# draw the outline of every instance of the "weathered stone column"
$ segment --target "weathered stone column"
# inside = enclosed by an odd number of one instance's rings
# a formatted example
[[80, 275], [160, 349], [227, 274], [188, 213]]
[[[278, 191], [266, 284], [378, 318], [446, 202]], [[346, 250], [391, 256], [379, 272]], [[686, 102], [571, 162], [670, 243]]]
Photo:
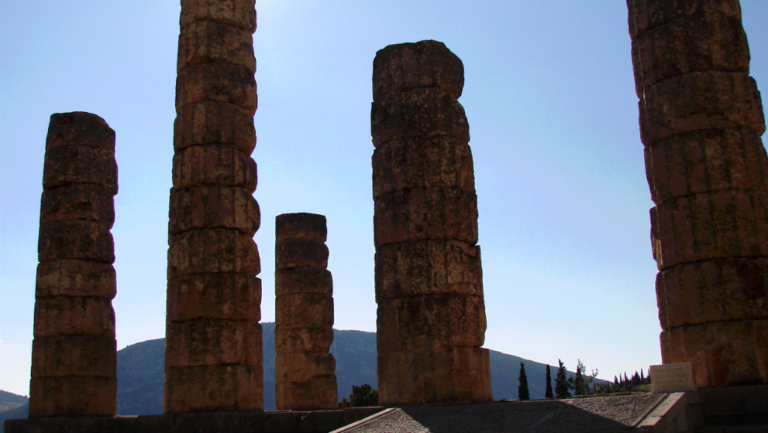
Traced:
[[630, 33], [637, 94], [640, 99], [640, 130], [645, 149], [647, 177], [655, 206], [651, 211], [653, 253], [659, 269], [656, 285], [660, 322], [663, 363], [692, 362], [698, 387], [718, 387], [740, 384], [768, 383], [768, 160], [760, 138], [765, 129], [761, 100], [754, 80], [749, 75], [749, 52], [738, 0], [628, 0]]
[[463, 108], [458, 101], [464, 82], [462, 62], [439, 41], [424, 41], [390, 46], [379, 51], [374, 59], [371, 128], [375, 149], [372, 160], [373, 174], [376, 300], [378, 304], [377, 319], [378, 379], [380, 403], [384, 405], [485, 401], [492, 400], [488, 350], [482, 348], [486, 326], [477, 225], [477, 205], [468, 125]]
[[257, 104], [252, 34], [256, 29], [255, 0], [182, 0], [176, 95], [177, 114], [174, 137], [173, 182], [170, 200], [166, 348], [165, 412], [261, 410], [263, 406], [262, 330], [259, 324], [261, 295], [259, 252], [253, 238], [260, 224], [259, 206], [252, 196], [257, 184], [256, 164], [250, 156], [256, 143], [253, 119]]
[[276, 409], [281, 410], [317, 410], [338, 408], [337, 386], [334, 356], [329, 352], [333, 339], [334, 310], [332, 276], [327, 267], [329, 252], [325, 242], [327, 237], [326, 218], [322, 215], [304, 213], [280, 214], [276, 219], [275, 285], [276, 307], [275, 349], [276, 353]]
[[111, 416], [116, 414], [116, 360], [115, 319], [111, 301], [116, 296], [116, 276], [114, 268], [114, 243], [110, 231], [115, 219], [113, 198], [118, 189], [115, 156], [115, 133], [100, 116], [83, 112], [52, 114], [47, 137], [41, 207], [33, 346], [29, 409], [29, 417], [72, 416]]

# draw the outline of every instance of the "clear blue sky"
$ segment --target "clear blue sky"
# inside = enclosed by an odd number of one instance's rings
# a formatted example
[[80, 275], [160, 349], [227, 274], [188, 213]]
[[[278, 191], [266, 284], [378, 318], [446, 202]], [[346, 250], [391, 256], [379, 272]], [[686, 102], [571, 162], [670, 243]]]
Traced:
[[[579, 358], [603, 379], [660, 363], [659, 332], [654, 287], [656, 268], [651, 256], [649, 210], [653, 206], [644, 175], [642, 144], [639, 137], [625, 2], [618, 0], [390, 0], [259, 0], [255, 42], [259, 106], [255, 119], [259, 143], [253, 154], [260, 172], [256, 197], [262, 209], [262, 227], [254, 237], [262, 253], [263, 321], [274, 321], [274, 217], [280, 213], [305, 211], [328, 216], [329, 267], [334, 276], [336, 328], [375, 331], [374, 264], [369, 121], [372, 62], [377, 50], [391, 44], [432, 38], [443, 42], [464, 61], [466, 84], [461, 100], [469, 119], [476, 180], [488, 326], [485, 347], [553, 365], [560, 358], [572, 369]], [[164, 336], [168, 202], [170, 188], [179, 1], [68, 1], [33, 0], [0, 2], [0, 389], [28, 395], [39, 210], [45, 138], [51, 113], [86, 110], [102, 116], [116, 132], [120, 190], [116, 198], [115, 244], [119, 291], [115, 301], [118, 347]], [[743, 15], [752, 55], [752, 73], [761, 88], [768, 86], [768, 1], [742, 0]]]

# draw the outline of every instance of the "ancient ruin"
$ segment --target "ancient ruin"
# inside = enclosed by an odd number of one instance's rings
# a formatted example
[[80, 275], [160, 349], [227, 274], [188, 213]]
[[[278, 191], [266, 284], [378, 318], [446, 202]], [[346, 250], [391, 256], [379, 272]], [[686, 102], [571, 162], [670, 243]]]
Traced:
[[322, 215], [306, 213], [281, 214], [276, 218], [275, 281], [275, 350], [276, 410], [318, 410], [338, 408], [337, 384], [335, 373], [335, 360], [333, 354], [329, 353], [333, 338], [334, 311], [332, 277], [327, 268], [329, 251], [325, 243], [327, 237], [326, 218]]
[[113, 238], [110, 232], [115, 218], [113, 198], [118, 189], [115, 155], [115, 133], [100, 116], [83, 112], [52, 114], [46, 142], [38, 249], [39, 263], [36, 277], [34, 332], [30, 389], [29, 417], [76, 416], [114, 416], [116, 412], [117, 379], [116, 370], [115, 317], [111, 302], [116, 294], [116, 276], [113, 264], [115, 259]]
[[225, 2], [213, 0], [185, 1], [181, 10], [176, 97], [177, 115], [174, 134], [173, 185], [170, 198], [166, 345], [165, 412], [263, 410], [262, 333], [260, 324], [261, 280], [255, 277], [260, 271], [259, 253], [253, 237], [260, 224], [260, 209], [252, 195], [257, 183], [256, 162], [249, 156], [257, 143], [253, 120], [257, 102], [252, 35], [256, 28], [255, 0], [232, 0]]
[[768, 160], [760, 137], [765, 130], [763, 110], [755, 82], [749, 75], [749, 51], [738, 0], [707, 1], [627, 0], [635, 79], [640, 111], [641, 138], [644, 144], [647, 177], [655, 207], [651, 209], [653, 252], [659, 271], [656, 285], [661, 333], [663, 363], [692, 362], [698, 388], [768, 383]]
[[379, 400], [384, 405], [488, 401], [492, 399], [488, 350], [482, 348], [486, 326], [477, 220], [477, 202], [467, 119], [459, 101], [464, 82], [462, 61], [439, 42], [424, 41], [390, 46], [379, 51], [374, 59], [371, 131], [375, 148], [372, 160], [373, 174], [375, 265]]

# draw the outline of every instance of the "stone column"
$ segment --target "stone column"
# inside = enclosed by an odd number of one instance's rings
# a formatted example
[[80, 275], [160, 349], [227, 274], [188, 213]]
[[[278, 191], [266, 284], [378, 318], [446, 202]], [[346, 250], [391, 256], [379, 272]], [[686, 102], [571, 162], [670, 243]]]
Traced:
[[111, 301], [116, 296], [116, 276], [114, 268], [114, 243], [110, 231], [115, 219], [113, 198], [118, 189], [115, 156], [115, 132], [97, 115], [81, 112], [51, 115], [46, 145], [41, 206], [35, 312], [29, 409], [29, 417], [76, 416], [112, 416], [116, 414], [116, 360], [115, 319]]
[[165, 412], [263, 410], [262, 331], [260, 324], [261, 281], [255, 277], [260, 271], [259, 253], [253, 237], [260, 224], [260, 210], [252, 195], [257, 183], [256, 165], [250, 155], [257, 143], [253, 120], [257, 102], [252, 34], [256, 29], [255, 0], [182, 0], [176, 94], [177, 115], [174, 134], [173, 185], [170, 198], [166, 348]]
[[463, 108], [458, 101], [464, 82], [462, 61], [439, 42], [424, 41], [390, 46], [379, 51], [374, 58], [371, 127], [374, 150], [372, 161], [373, 175], [376, 300], [378, 304], [377, 319], [378, 379], [380, 404], [386, 405], [488, 401], [492, 399], [488, 350], [482, 348], [486, 326], [477, 224], [477, 205], [468, 125]]
[[334, 306], [333, 299], [332, 275], [327, 269], [329, 252], [325, 242], [327, 237], [326, 218], [322, 215], [306, 213], [280, 214], [276, 219], [275, 285], [276, 307], [275, 349], [276, 353], [276, 409], [281, 410], [318, 410], [338, 408], [337, 384], [335, 373], [335, 357], [329, 352], [333, 339]]
[[698, 387], [720, 387], [739, 384], [768, 383], [768, 161], [760, 136], [766, 131], [760, 97], [754, 80], [749, 75], [749, 51], [738, 0], [628, 0], [629, 22], [636, 87], [639, 101], [641, 138], [644, 144], [647, 177], [655, 207], [651, 211], [653, 254], [659, 269], [656, 285], [660, 322], [663, 363], [692, 362]]

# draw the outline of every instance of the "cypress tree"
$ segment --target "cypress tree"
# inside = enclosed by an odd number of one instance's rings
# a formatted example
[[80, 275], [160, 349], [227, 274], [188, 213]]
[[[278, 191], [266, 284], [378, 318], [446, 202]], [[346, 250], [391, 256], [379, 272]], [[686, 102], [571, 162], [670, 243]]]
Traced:
[[577, 367], [575, 379], [574, 384], [574, 394], [578, 396], [579, 395], [584, 395], [587, 393], [586, 388], [586, 384], [585, 379], [583, 375], [581, 362], [579, 361]]
[[555, 381], [555, 393], [558, 398], [567, 398], [571, 396], [569, 390], [573, 385], [567, 380], [566, 368], [562, 361], [558, 360], [559, 365]]
[[553, 392], [551, 382], [550, 364], [547, 364], [546, 369], [546, 383], [545, 398], [549, 399], [553, 398]]
[[523, 363], [521, 361], [520, 366], [518, 381], [519, 379], [518, 394], [518, 400], [523, 401], [530, 400], [527, 378]]

